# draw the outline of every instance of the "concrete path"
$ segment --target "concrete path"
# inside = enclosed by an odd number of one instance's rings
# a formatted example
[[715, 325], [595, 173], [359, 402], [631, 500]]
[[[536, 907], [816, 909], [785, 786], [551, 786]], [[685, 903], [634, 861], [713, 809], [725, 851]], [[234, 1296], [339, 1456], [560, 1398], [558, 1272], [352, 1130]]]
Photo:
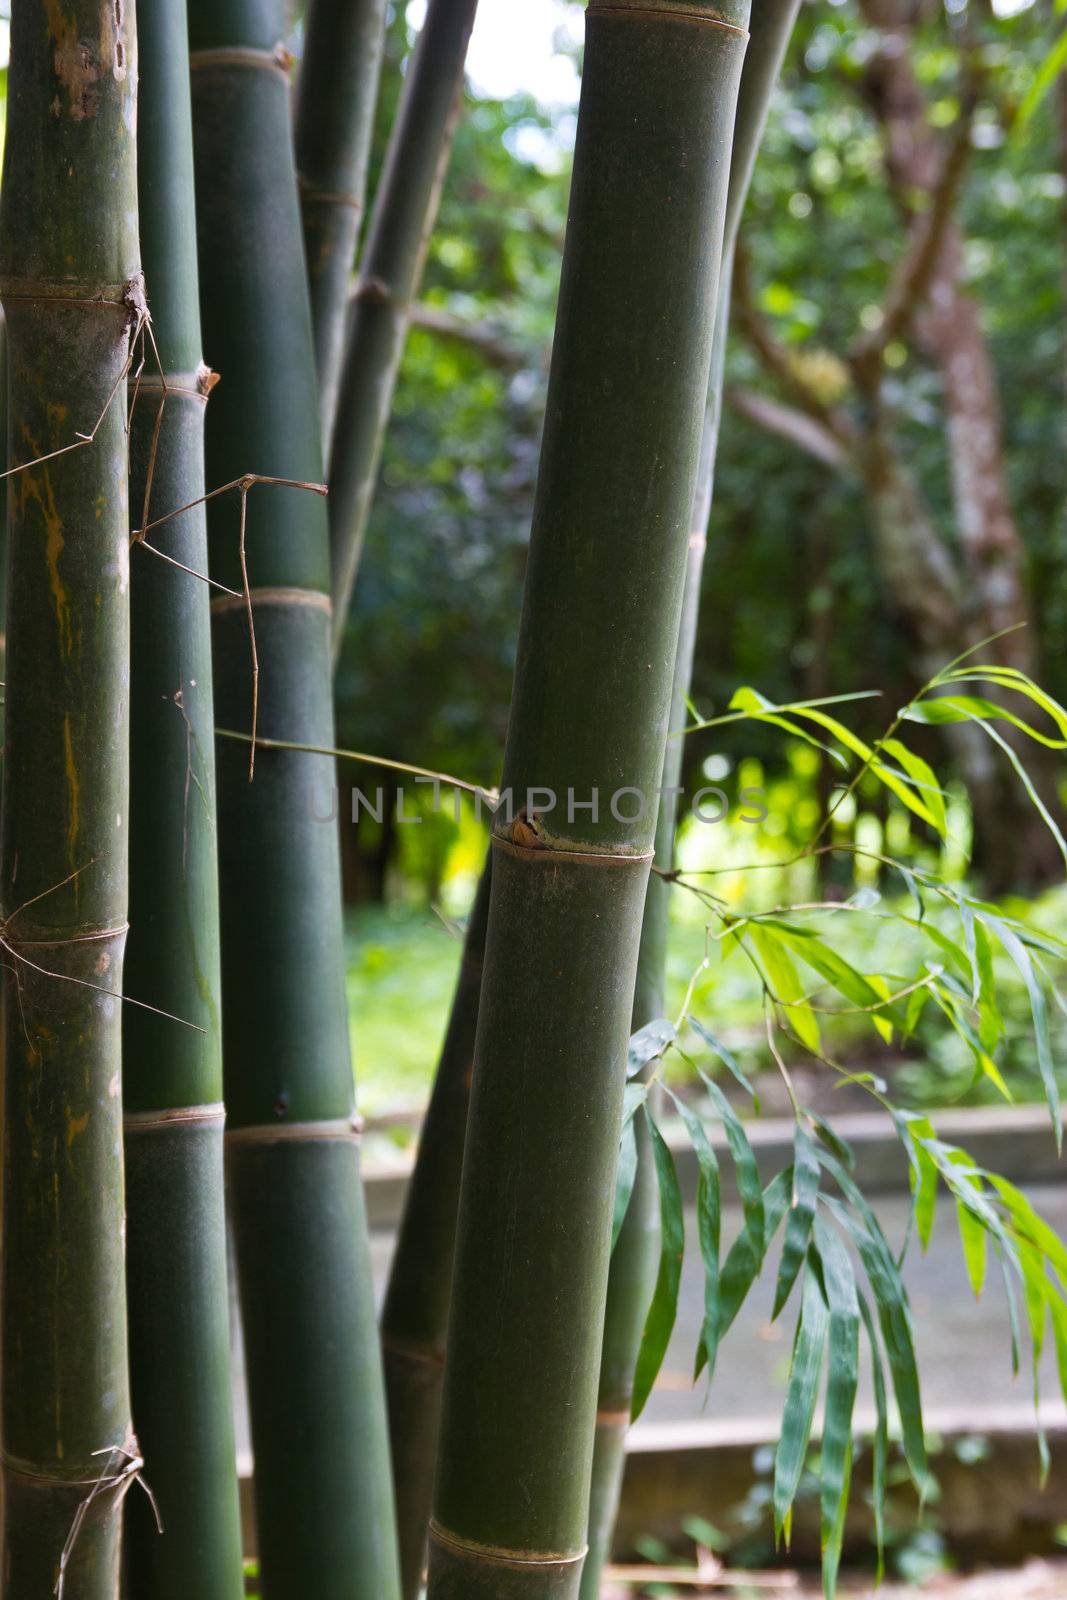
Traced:
[[[974, 1416], [974, 1430], [980, 1433], [983, 1419], [1010, 1413], [1024, 1419], [1032, 1397], [1028, 1352], [1025, 1348], [1019, 1379], [1012, 1379], [1007, 1313], [999, 1271], [991, 1256], [988, 1286], [977, 1303], [966, 1279], [952, 1204], [942, 1194], [929, 1251], [924, 1257], [912, 1239], [904, 1271], [914, 1316], [927, 1426], [947, 1426], [945, 1419]], [[691, 1425], [709, 1441], [719, 1426], [728, 1437], [775, 1438], [782, 1409], [795, 1316], [792, 1303], [775, 1324], [770, 1323], [777, 1258], [774, 1253], [722, 1347], [711, 1391], [703, 1378], [694, 1388], [690, 1378], [702, 1312], [703, 1278], [692, 1212], [687, 1214], [687, 1248], [677, 1324], [660, 1379], [635, 1432], [634, 1446], [660, 1440], [665, 1426]], [[1061, 1235], [1067, 1238], [1067, 1186], [1041, 1186], [1027, 1190], [1032, 1203]], [[897, 1250], [904, 1236], [909, 1204], [906, 1196], [885, 1194], [872, 1201], [892, 1247]], [[1043, 1415], [1048, 1425], [1067, 1422], [1067, 1409], [1059, 1393], [1051, 1350], [1042, 1362]], [[393, 1244], [392, 1234], [377, 1230], [372, 1236], [372, 1254], [379, 1293], [383, 1287]], [[238, 1387], [238, 1450], [244, 1457], [249, 1449], [246, 1407], [240, 1373]], [[871, 1414], [869, 1366], [865, 1353], [857, 1419], [862, 1427]], [[740, 1211], [729, 1205], [723, 1215], [723, 1254], [740, 1226]]]

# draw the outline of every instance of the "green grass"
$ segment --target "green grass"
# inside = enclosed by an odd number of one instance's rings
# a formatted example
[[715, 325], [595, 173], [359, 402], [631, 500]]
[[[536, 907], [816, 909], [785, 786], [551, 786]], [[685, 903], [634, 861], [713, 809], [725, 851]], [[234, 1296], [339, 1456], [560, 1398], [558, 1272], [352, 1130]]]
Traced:
[[[461, 929], [447, 926], [432, 909], [400, 904], [387, 908], [361, 908], [350, 915], [347, 931], [348, 998], [358, 1098], [361, 1110], [368, 1115], [420, 1108], [427, 1099], [445, 1027], [461, 950]], [[900, 1103], [927, 1108], [957, 1101], [993, 1100], [999, 1097], [986, 1078], [976, 1083], [968, 1053], [932, 1012], [899, 1065], [871, 1058], [871, 1034], [863, 1018], [843, 1016], [835, 1025], [836, 1048], [843, 1059], [891, 1072]], [[758, 1074], [768, 1067], [760, 992], [748, 963], [736, 956], [723, 962], [718, 945], [711, 943], [711, 962], [694, 987], [693, 1012], [733, 1048], [748, 1072]], [[915, 962], [916, 934], [897, 921], [874, 917], [830, 918], [834, 943], [863, 971], [907, 973]], [[1042, 1098], [1025, 992], [1009, 970], [1003, 974], [1008, 1038], [1000, 1054], [1001, 1067], [1014, 1095], [1022, 1101]], [[668, 981], [668, 1013], [675, 1016], [706, 947], [700, 907], [679, 892], [673, 906]], [[1067, 926], [1067, 893], [1058, 889], [1026, 908], [1036, 925], [1061, 936]], [[1056, 1061], [1067, 1065], [1067, 1017], [1054, 1007], [1051, 1018]], [[785, 1054], [796, 1062], [796, 1052], [785, 1046]]]
[[446, 1022], [462, 947], [461, 937], [430, 910], [399, 906], [387, 909], [363, 908], [351, 914], [346, 929], [347, 987], [353, 1059], [360, 1107], [365, 1115], [423, 1103], [428, 1095]]

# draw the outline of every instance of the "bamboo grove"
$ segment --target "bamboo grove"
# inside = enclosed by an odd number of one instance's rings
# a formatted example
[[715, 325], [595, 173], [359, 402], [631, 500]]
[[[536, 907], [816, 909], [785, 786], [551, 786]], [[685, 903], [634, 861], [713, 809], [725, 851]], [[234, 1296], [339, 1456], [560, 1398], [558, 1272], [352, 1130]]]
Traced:
[[[429, 0], [372, 196], [367, 188], [388, 18], [384, 0], [309, 0], [295, 68], [282, 0], [15, 0], [0, 218], [7, 430], [6, 682], [0, 863], [4, 965], [0, 1433], [3, 1600], [238, 1600], [246, 1585], [231, 1392], [230, 1276], [240, 1304], [251, 1421], [259, 1584], [263, 1599], [596, 1600], [614, 1534], [628, 1426], [651, 1392], [673, 1327], [685, 1241], [680, 1192], [661, 1117], [679, 1116], [701, 1166], [697, 1222], [706, 1296], [696, 1370], [707, 1369], [779, 1235], [775, 1309], [798, 1312], [772, 1499], [776, 1531], [787, 1534], [827, 1367], [819, 1488], [826, 1592], [834, 1592], [849, 1487], [861, 1343], [869, 1347], [879, 1416], [872, 1448], [879, 1543], [893, 1396], [906, 1468], [922, 1490], [927, 1469], [911, 1318], [898, 1264], [831, 1128], [797, 1101], [793, 1164], [764, 1186], [734, 1098], [750, 1086], [708, 1018], [665, 1019], [668, 924], [682, 755], [720, 425], [734, 253], [742, 210], [797, 0], [589, 0], [569, 214], [500, 796], [378, 1326], [349, 1041], [338, 835], [313, 810], [335, 783], [333, 673], [355, 585], [400, 363], [457, 126], [476, 0]], [[910, 984], [864, 973], [785, 908], [740, 918], [697, 883], [714, 935], [751, 960], [766, 990], [769, 1028], [828, 1063], [806, 973], [899, 1042], [936, 1006], [991, 1075], [1001, 1025], [993, 949], [1025, 979], [1050, 1113], [1059, 1125], [1042, 935], [927, 871], [899, 869], [919, 910], [900, 919], [940, 955]], [[1007, 697], [1015, 738], [1067, 749], [1067, 713], [1023, 674], [968, 655], [942, 670], [870, 746], [819, 702], [777, 705], [744, 688], [727, 714], [818, 740], [851, 770], [845, 793], [871, 778], [934, 837], [947, 831], [940, 779], [904, 739], [905, 726], [962, 724], [997, 745]], [[1067, 1375], [1067, 1251], [1018, 1190], [941, 1141], [928, 1119], [895, 1112], [914, 1175], [916, 1233], [928, 1242], [939, 1185], [952, 1195], [976, 1293], [989, 1240], [1022, 1285], [1035, 1351], [1049, 1322]], [[666, 1082], [663, 1062], [696, 1039], [717, 1061], [701, 1075], [706, 1118]], [[719, 1156], [705, 1120], [720, 1127], [742, 1200], [743, 1230], [722, 1255]], [[1067, 859], [1067, 846], [1012, 747], [1009, 759]], [[636, 796], [629, 812], [590, 797]]]

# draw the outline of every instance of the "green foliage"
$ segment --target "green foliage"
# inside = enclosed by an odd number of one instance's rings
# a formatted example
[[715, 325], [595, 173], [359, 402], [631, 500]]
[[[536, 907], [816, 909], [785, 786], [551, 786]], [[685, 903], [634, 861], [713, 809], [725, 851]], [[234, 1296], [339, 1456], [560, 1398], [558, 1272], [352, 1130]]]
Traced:
[[[685, 1236], [680, 1188], [668, 1147], [652, 1121], [650, 1089], [674, 1054], [701, 1084], [704, 1114], [673, 1088], [666, 1092], [696, 1150], [699, 1167], [698, 1236], [705, 1280], [705, 1310], [694, 1371], [714, 1373], [716, 1353], [786, 1223], [778, 1257], [773, 1316], [799, 1301], [772, 1495], [775, 1536], [788, 1540], [820, 1399], [824, 1400], [818, 1468], [825, 1592], [834, 1600], [851, 1479], [861, 1341], [871, 1362], [876, 1412], [873, 1452], [873, 1511], [880, 1566], [884, 1551], [890, 1393], [894, 1399], [904, 1459], [920, 1497], [930, 1481], [911, 1313], [898, 1259], [852, 1173], [852, 1153], [823, 1118], [802, 1103], [784, 1055], [798, 1053], [866, 1092], [891, 1115], [910, 1161], [913, 1233], [924, 1251], [930, 1243], [941, 1188], [955, 1205], [967, 1274], [976, 1295], [983, 1293], [990, 1245], [1003, 1272], [1011, 1321], [1013, 1362], [1019, 1363], [1020, 1293], [1032, 1356], [1036, 1406], [1039, 1360], [1049, 1328], [1067, 1396], [1067, 1248], [1016, 1186], [941, 1139], [930, 1116], [898, 1106], [878, 1074], [848, 1071], [833, 1055], [833, 1035], [844, 1018], [859, 1018], [881, 1045], [906, 1045], [930, 1003], [972, 1054], [974, 1071], [1009, 1095], [995, 1058], [1004, 1036], [1001, 991], [1004, 966], [1013, 969], [1027, 996], [1030, 1024], [1053, 1130], [1061, 1138], [1060, 1104], [1049, 1033], [1050, 1000], [1058, 998], [1043, 962], [1064, 948], [1020, 917], [979, 899], [929, 866], [908, 866], [880, 854], [878, 866], [898, 872], [909, 892], [893, 907], [874, 896], [736, 910], [710, 888], [679, 870], [669, 876], [696, 896], [708, 917], [705, 936], [729, 959], [748, 961], [762, 991], [767, 1048], [787, 1088], [796, 1121], [793, 1161], [764, 1188], [739, 1111], [698, 1057], [705, 1051], [750, 1095], [753, 1087], [732, 1054], [694, 1012], [705, 957], [690, 983], [678, 1018], [650, 1023], [631, 1040], [630, 1072], [651, 1128], [663, 1228], [659, 1277], [642, 1340], [633, 1403], [635, 1417], [648, 1399], [674, 1323]], [[1023, 673], [954, 661], [901, 709], [881, 739], [865, 741], [815, 703], [775, 704], [752, 690], [739, 690], [724, 721], [740, 714], [797, 736], [798, 720], [817, 726], [825, 750], [844, 771], [843, 785], [797, 856], [857, 848], [833, 842], [833, 812], [865, 782], [873, 781], [942, 842], [950, 830], [944, 790], [933, 768], [901, 737], [902, 726], [950, 716], [973, 721], [999, 746], [995, 723], [1006, 721], [1027, 738], [1060, 747], [1067, 729], [1067, 711]], [[834, 935], [857, 918], [888, 920], [909, 944], [910, 970], [863, 971], [842, 952]], [[734, 1169], [744, 1217], [740, 1233], [720, 1260], [721, 1193], [718, 1161], [704, 1119], [720, 1124]], [[984, 686], [1017, 696], [1053, 726], [1052, 734], [1010, 705], [971, 692]], [[620, 1227], [628, 1196], [620, 1182], [615, 1228]], [[1047, 1448], [1038, 1428], [1040, 1459], [1047, 1466]]]

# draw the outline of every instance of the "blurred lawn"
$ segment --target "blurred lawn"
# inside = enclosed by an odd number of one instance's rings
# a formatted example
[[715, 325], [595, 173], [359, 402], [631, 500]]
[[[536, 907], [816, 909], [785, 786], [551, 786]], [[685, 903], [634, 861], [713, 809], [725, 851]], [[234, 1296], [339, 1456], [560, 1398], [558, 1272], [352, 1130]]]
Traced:
[[[386, 908], [361, 908], [350, 914], [347, 926], [347, 980], [353, 1054], [359, 1106], [366, 1115], [419, 1109], [426, 1101], [446, 1023], [462, 946], [462, 924], [448, 924], [431, 909], [400, 902]], [[842, 1015], [833, 1024], [834, 1053], [854, 1070], [867, 1069], [890, 1074], [898, 1103], [920, 1107], [996, 1101], [999, 1097], [989, 1078], [976, 1078], [969, 1051], [931, 1007], [903, 1057], [880, 1046], [864, 1017]], [[720, 945], [711, 941], [709, 963], [694, 985], [692, 1011], [737, 1055], [746, 1071], [760, 1077], [767, 1111], [775, 1109], [776, 1077], [769, 1073], [761, 995], [749, 963], [736, 957], [723, 961]], [[831, 916], [818, 919], [836, 947], [863, 971], [912, 975], [925, 940], [895, 916], [885, 920], [885, 901], [868, 916]], [[998, 1061], [1015, 1098], [1039, 1101], [1043, 1094], [1035, 1056], [1028, 998], [1009, 962], [999, 961], [1006, 1032]], [[666, 1013], [677, 1016], [687, 987], [705, 954], [704, 912], [692, 898], [677, 892], [673, 898]], [[1062, 937], [1067, 926], [1067, 893], [1057, 889], [1032, 906], [1012, 906], [1039, 926]], [[1067, 1089], [1067, 1006], [1050, 1013], [1053, 1053], [1062, 1089]], [[826, 1080], [823, 1089], [833, 1097], [833, 1076], [804, 1057], [789, 1041], [780, 1041], [792, 1068]], [[676, 1081], [689, 1075], [680, 1058], [673, 1056], [667, 1070]], [[690, 1035], [687, 1048], [702, 1049]]]
[[[427, 1097], [446, 1023], [462, 947], [460, 925], [449, 926], [431, 910], [399, 905], [388, 908], [361, 908], [349, 914], [347, 925], [347, 987], [353, 1058], [360, 1108], [366, 1115], [423, 1105]], [[704, 938], [700, 926], [682, 925], [672, 929], [670, 1009], [679, 1009], [688, 979], [703, 954]]]

